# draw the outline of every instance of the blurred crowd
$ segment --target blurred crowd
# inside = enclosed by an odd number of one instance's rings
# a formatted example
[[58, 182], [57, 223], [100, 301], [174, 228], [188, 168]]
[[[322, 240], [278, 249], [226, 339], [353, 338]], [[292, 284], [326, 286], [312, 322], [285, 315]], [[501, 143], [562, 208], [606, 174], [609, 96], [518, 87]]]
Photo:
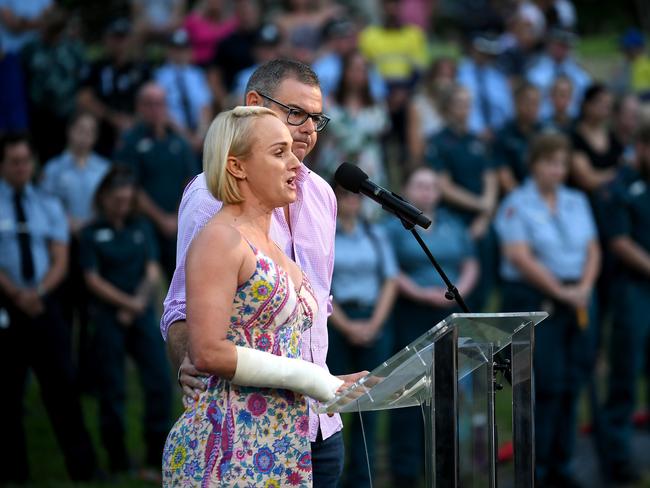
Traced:
[[[123, 0], [103, 3], [41, 0], [0, 0], [0, 317], [0, 359], [12, 400], [0, 403], [1, 437], [16, 439], [16, 448], [0, 459], [0, 475], [19, 480], [28, 478], [22, 403], [28, 369], [34, 372], [72, 480], [97, 477], [96, 457], [80, 413], [79, 389], [98, 396], [100, 429], [111, 472], [134, 468], [125, 443], [125, 354], [136, 360], [145, 397], [143, 431], [147, 452], [142, 476], [155, 476], [171, 415], [170, 371], [157, 327], [159, 284], [165, 286], [175, 269], [178, 204], [186, 184], [199, 172], [204, 133], [217, 113], [242, 103], [246, 84], [256, 66], [282, 56], [310, 64], [320, 79], [325, 113], [331, 120], [306, 164], [330, 182], [341, 161], [356, 163], [377, 183], [402, 193], [432, 219], [433, 225], [421, 234], [473, 311], [547, 311], [551, 316], [538, 330], [536, 357], [537, 457], [539, 486], [576, 486], [571, 467], [580, 391], [592, 385], [598, 360], [607, 355], [610, 375], [603, 392], [591, 396], [603, 475], [614, 482], [635, 481], [641, 474], [629, 459], [638, 381], [650, 368], [650, 194], [645, 187], [650, 183], [650, 63], [642, 31], [631, 27], [619, 36], [617, 69], [604, 79], [596, 79], [577, 59], [579, 19], [571, 0], [428, 1], [424, 0]], [[398, 220], [385, 218], [378, 206], [334, 185], [339, 206], [328, 363], [333, 374], [372, 368], [457, 309], [423, 253]], [[407, 408], [391, 413], [389, 469], [395, 486], [415, 485], [422, 472], [421, 418]], [[369, 485], [360, 427], [348, 423], [346, 486]], [[449, 56], [432, 56], [441, 40], [434, 28], [444, 17], [448, 25], [443, 46], [454, 46]], [[364, 427], [369, 446], [375, 446], [376, 418], [368, 414]], [[19, 333], [9, 323], [21, 316]]]

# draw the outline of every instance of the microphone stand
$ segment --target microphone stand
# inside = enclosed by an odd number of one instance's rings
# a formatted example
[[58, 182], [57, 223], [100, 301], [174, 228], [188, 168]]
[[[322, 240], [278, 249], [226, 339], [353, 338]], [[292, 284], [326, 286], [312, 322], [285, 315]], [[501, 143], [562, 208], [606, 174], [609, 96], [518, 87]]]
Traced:
[[440, 276], [447, 287], [447, 290], [444, 296], [449, 300], [455, 300], [456, 302], [464, 313], [470, 313], [469, 308], [468, 308], [458, 290], [449, 279], [443, 269], [438, 263], [417, 231], [414, 224], [406, 220], [400, 216], [398, 216], [404, 227], [411, 232], [430, 261]]
[[[451, 301], [454, 300], [464, 313], [471, 313], [458, 290], [450, 280], [429, 249], [415, 228], [415, 224], [402, 216], [403, 215], [395, 214], [400, 220], [405, 229], [410, 231], [440, 276], [447, 287], [445, 298]], [[501, 351], [493, 356], [493, 378], [494, 388], [492, 392], [492, 401], [494, 405], [496, 401], [496, 391], [503, 390], [503, 385], [499, 384], [497, 380], [497, 375], [500, 371], [511, 386], [512, 383], [510, 354], [505, 358]], [[498, 434], [496, 418], [496, 409], [493, 409], [491, 425], [493, 426], [494, 439], [495, 445], [498, 445]], [[495, 471], [495, 486], [499, 485]]]

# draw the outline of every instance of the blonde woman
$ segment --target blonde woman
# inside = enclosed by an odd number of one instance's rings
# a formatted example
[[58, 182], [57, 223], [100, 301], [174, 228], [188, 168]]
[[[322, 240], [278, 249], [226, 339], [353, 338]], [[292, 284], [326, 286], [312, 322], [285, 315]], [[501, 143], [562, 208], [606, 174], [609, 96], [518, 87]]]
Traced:
[[271, 110], [260, 107], [239, 107], [218, 116], [208, 131], [204, 149], [204, 171], [210, 192], [225, 204], [193, 241], [186, 257], [187, 313], [190, 358], [198, 369], [208, 373], [207, 388], [186, 410], [169, 433], [163, 456], [164, 486], [312, 486], [308, 407], [304, 395], [323, 401], [331, 398], [342, 382], [317, 365], [300, 359], [301, 332], [310, 326], [317, 311], [316, 299], [306, 275], [269, 237], [272, 213], [296, 200], [300, 163], [291, 151], [293, 139], [285, 125]]

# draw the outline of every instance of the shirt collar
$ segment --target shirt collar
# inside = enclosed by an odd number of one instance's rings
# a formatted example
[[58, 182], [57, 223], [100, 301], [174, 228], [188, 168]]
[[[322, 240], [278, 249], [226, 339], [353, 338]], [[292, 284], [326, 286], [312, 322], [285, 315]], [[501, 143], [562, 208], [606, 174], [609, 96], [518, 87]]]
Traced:
[[[4, 179], [0, 179], [0, 193], [6, 193], [9, 197], [13, 198], [16, 192], [13, 187], [8, 184]], [[33, 195], [35, 190], [32, 183], [28, 183], [23, 189], [23, 196], [29, 197]]]
[[300, 166], [297, 172], [296, 177], [297, 183], [300, 184], [304, 183], [307, 179], [308, 178], [311, 171], [304, 163], [305, 162], [301, 162]]
[[[525, 182], [524, 186], [528, 192], [532, 193], [537, 200], [543, 201], [542, 196], [538, 189], [537, 185], [533, 177], [528, 177]], [[558, 206], [562, 202], [566, 193], [566, 187], [562, 184], [556, 189], [556, 194]]]

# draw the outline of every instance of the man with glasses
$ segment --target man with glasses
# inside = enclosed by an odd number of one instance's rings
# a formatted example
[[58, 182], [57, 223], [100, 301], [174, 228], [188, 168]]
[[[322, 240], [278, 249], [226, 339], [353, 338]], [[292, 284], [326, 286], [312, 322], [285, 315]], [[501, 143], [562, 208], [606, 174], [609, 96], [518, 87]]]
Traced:
[[[297, 201], [283, 209], [276, 209], [273, 214], [271, 229], [272, 237], [283, 250], [302, 267], [312, 283], [318, 300], [319, 310], [312, 328], [303, 334], [302, 358], [324, 367], [327, 353], [327, 317], [331, 311], [330, 288], [333, 266], [336, 219], [336, 201], [330, 186], [321, 178], [303, 165], [297, 178], [298, 194]], [[322, 112], [322, 97], [317, 76], [307, 65], [289, 60], [273, 60], [259, 67], [249, 79], [245, 99], [246, 105], [266, 106], [277, 113], [286, 124], [293, 137], [292, 152], [302, 161], [316, 145], [318, 132], [324, 129], [329, 119]], [[175, 365], [179, 365], [178, 376], [186, 401], [194, 401], [205, 387], [200, 374], [194, 367], [187, 356], [187, 336], [185, 290], [185, 256], [191, 240], [220, 208], [221, 204], [209, 193], [203, 173], [194, 179], [185, 190], [179, 210], [177, 265], [164, 306], [161, 327]], [[342, 424], [339, 416], [317, 415], [310, 408], [309, 431], [312, 449], [313, 487], [336, 486], [343, 467], [343, 442], [341, 432]], [[341, 377], [348, 383], [356, 381], [363, 373]]]

